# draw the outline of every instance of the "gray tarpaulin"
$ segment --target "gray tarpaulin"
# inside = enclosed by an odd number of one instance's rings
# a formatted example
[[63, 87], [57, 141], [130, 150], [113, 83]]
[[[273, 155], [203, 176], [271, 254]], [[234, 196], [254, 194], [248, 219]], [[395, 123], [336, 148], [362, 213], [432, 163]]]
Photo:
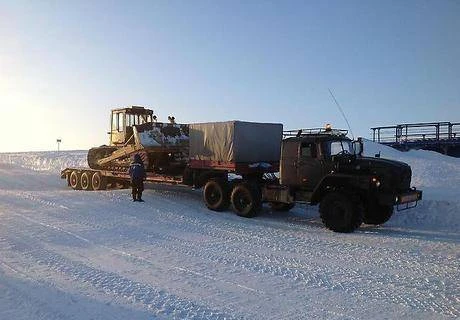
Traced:
[[227, 162], [271, 162], [280, 160], [280, 150], [283, 128], [282, 124], [260, 123], [237, 121], [231, 121], [227, 122], [221, 122], [189, 124], [190, 148], [190, 158], [196, 160], [207, 160]]

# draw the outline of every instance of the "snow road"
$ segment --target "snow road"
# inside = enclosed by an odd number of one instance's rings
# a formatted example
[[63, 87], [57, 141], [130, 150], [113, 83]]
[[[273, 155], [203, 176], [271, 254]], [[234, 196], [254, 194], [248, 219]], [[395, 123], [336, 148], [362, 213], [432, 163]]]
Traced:
[[[127, 190], [111, 190], [99, 192], [73, 191], [58, 177], [55, 167], [42, 171], [43, 163], [34, 162], [35, 167], [31, 169], [4, 160], [0, 168], [0, 319], [295, 319], [383, 319], [394, 318], [447, 319], [460, 317], [460, 283], [458, 214], [460, 205], [452, 199], [430, 198], [429, 194], [424, 194], [425, 200], [405, 218], [398, 214], [382, 227], [364, 226], [353, 234], [335, 234], [324, 228], [314, 207], [298, 207], [288, 214], [273, 213], [267, 207], [257, 219], [242, 219], [231, 212], [215, 213], [204, 208], [200, 192], [181, 187], [151, 186], [145, 192], [145, 203], [132, 203]], [[440, 222], [436, 219], [415, 221], [413, 229], [409, 217], [434, 215], [443, 205], [452, 220]]]

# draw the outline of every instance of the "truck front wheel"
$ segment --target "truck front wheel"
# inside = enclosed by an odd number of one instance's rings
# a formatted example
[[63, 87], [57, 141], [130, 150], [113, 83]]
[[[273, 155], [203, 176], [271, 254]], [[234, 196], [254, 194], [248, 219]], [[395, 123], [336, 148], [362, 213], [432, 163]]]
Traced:
[[222, 179], [211, 179], [206, 183], [204, 188], [203, 195], [204, 201], [208, 209], [215, 211], [222, 211], [226, 210], [229, 206], [229, 200], [228, 183]]
[[257, 186], [252, 185], [247, 183], [242, 183], [236, 185], [233, 189], [231, 196], [231, 201], [233, 208], [237, 215], [248, 218], [256, 216], [260, 210], [262, 205], [262, 198], [261, 193]]
[[363, 217], [362, 213], [362, 209], [360, 204], [351, 200], [349, 196], [343, 194], [338, 192], [331, 192], [322, 199], [319, 210], [321, 218], [327, 228], [335, 232], [341, 232], [345, 233], [352, 232], [361, 225]]
[[368, 224], [377, 225], [382, 224], [388, 221], [391, 217], [393, 213], [393, 206], [391, 205], [387, 205], [371, 204], [366, 207], [366, 209], [364, 215], [364, 223]]

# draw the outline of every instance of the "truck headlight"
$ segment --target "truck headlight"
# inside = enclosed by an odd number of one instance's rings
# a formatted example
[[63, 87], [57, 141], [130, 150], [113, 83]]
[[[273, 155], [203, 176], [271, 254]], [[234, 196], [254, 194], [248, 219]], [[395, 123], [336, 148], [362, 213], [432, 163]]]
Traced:
[[371, 180], [373, 184], [377, 187], [380, 187], [381, 183], [376, 177], [373, 177]]

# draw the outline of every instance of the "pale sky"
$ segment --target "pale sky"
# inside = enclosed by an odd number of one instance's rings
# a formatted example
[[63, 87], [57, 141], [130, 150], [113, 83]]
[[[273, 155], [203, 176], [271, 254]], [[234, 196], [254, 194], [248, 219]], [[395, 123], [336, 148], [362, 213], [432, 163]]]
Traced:
[[56, 138], [62, 138], [61, 149], [84, 149], [107, 143], [110, 108], [138, 105], [153, 108], [161, 121], [173, 114], [180, 123], [235, 120], [284, 123], [285, 129], [316, 127], [329, 123], [338, 128], [346, 128], [346, 123], [329, 95], [328, 88], [332, 89], [348, 118], [355, 136], [370, 137], [370, 127], [408, 122], [460, 121], [460, 0], [408, 1], [341, 1], [222, 1], [38, 1], [0, 0], [0, 107], [2, 123], [0, 127], [0, 152], [48, 150], [56, 150]]

